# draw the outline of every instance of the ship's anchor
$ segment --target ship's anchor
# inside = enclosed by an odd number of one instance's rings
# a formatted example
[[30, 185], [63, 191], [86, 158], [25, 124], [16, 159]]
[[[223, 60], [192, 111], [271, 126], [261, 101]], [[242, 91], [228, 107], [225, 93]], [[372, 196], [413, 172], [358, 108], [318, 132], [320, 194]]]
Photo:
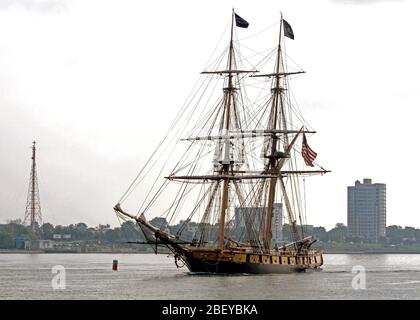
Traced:
[[[177, 268], [181, 268], [185, 266], [185, 262], [184, 262], [179, 254], [177, 254], [174, 256], [175, 262], [175, 266], [176, 264]], [[182, 261], [182, 265], [177, 264], [179, 263], [177, 262]]]

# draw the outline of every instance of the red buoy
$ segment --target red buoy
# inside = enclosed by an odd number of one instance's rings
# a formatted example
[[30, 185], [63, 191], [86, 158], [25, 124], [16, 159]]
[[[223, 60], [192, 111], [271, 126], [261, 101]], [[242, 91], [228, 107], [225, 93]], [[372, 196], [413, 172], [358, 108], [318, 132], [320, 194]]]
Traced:
[[118, 269], [118, 260], [113, 260], [112, 269], [112, 270], [117, 271]]

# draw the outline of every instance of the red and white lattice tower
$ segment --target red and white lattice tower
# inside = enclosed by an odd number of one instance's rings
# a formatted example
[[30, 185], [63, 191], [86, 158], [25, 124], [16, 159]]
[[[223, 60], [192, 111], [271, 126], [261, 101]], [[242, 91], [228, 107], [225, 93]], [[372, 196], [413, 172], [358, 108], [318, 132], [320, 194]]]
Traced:
[[32, 148], [32, 163], [30, 175], [30, 179], [28, 191], [26, 208], [25, 215], [24, 224], [30, 226], [33, 232], [37, 232], [42, 225], [42, 221], [40, 201], [38, 185], [36, 166], [36, 143], [34, 140]]

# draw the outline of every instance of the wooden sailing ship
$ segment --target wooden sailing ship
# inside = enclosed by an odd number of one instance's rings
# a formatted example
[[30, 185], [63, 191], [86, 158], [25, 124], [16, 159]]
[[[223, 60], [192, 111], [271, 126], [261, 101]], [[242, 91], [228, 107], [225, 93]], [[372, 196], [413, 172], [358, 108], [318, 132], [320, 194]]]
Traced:
[[[232, 11], [229, 45], [226, 49], [227, 62], [226, 67], [202, 72], [209, 82], [217, 78], [223, 80], [223, 93], [210, 108], [198, 110], [199, 103], [189, 109], [184, 108], [136, 178], [114, 208], [120, 218], [134, 220], [157, 253], [162, 245], [172, 250], [177, 266], [186, 265], [191, 272], [228, 273], [276, 273], [317, 269], [323, 264], [322, 252], [312, 249], [316, 239], [305, 234], [305, 214], [301, 190], [305, 176], [329, 172], [314, 162], [316, 154], [307, 144], [306, 136], [316, 132], [308, 129], [306, 122], [296, 123], [289, 93], [288, 77], [304, 72], [300, 70], [290, 71], [285, 63], [284, 46], [285, 37], [295, 39], [290, 24], [281, 17], [278, 43], [273, 51], [274, 69], [267, 73], [262, 74], [253, 67], [243, 70], [239, 64], [237, 45], [238, 41], [234, 39], [236, 28], [248, 28], [248, 23]], [[150, 171], [164, 156], [167, 162], [159, 167], [154, 183], [147, 193], [137, 214], [131, 214], [122, 209], [122, 205], [135, 188], [144, 184]], [[272, 237], [274, 205], [280, 200], [285, 210], [290, 231], [288, 240], [282, 242]], [[266, 101], [243, 99], [248, 80], [268, 83]], [[178, 215], [187, 217], [176, 232], [171, 232], [166, 225], [154, 225], [145, 218], [147, 214], [161, 215], [173, 222]], [[171, 171], [160, 185], [155, 184], [169, 161], [177, 158]], [[167, 147], [172, 139], [184, 143], [180, 159], [176, 157], [177, 153]], [[195, 216], [197, 220], [192, 239], [188, 240], [183, 235]], [[175, 133], [175, 126], [185, 114], [186, 120]], [[183, 137], [187, 125], [193, 126], [188, 135]], [[193, 117], [194, 112], [201, 114], [197, 118]], [[320, 168], [306, 170], [307, 166]], [[168, 209], [163, 209], [164, 203], [168, 203]], [[298, 141], [303, 143], [298, 148]], [[177, 186], [170, 188], [171, 183]]]

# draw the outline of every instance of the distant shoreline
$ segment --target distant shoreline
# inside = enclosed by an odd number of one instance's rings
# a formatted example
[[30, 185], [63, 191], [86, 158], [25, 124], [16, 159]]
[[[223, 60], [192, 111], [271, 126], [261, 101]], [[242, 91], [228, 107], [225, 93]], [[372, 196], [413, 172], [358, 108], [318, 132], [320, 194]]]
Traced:
[[[153, 252], [143, 252], [121, 251], [114, 251], [92, 252], [74, 252], [52, 251], [42, 251], [20, 250], [8, 250], [4, 249], [0, 250], [0, 254], [156, 254]], [[420, 251], [400, 251], [392, 250], [388, 251], [372, 250], [356, 250], [352, 251], [352, 250], [348, 251], [342, 250], [334, 250], [330, 251], [324, 250], [323, 253], [326, 254], [374, 254], [420, 254]], [[170, 253], [163, 252], [161, 254], [167, 254]]]
[[327, 254], [420, 254], [420, 251], [372, 251], [366, 250], [368, 251], [325, 251], [322, 253]]
[[147, 254], [151, 253], [155, 254], [152, 252], [143, 252], [123, 251], [107, 251], [89, 252], [85, 252], [67, 251], [69, 252], [63, 251], [54, 251], [32, 250], [12, 250], [2, 249], [1, 251], [0, 249], [0, 254]]

